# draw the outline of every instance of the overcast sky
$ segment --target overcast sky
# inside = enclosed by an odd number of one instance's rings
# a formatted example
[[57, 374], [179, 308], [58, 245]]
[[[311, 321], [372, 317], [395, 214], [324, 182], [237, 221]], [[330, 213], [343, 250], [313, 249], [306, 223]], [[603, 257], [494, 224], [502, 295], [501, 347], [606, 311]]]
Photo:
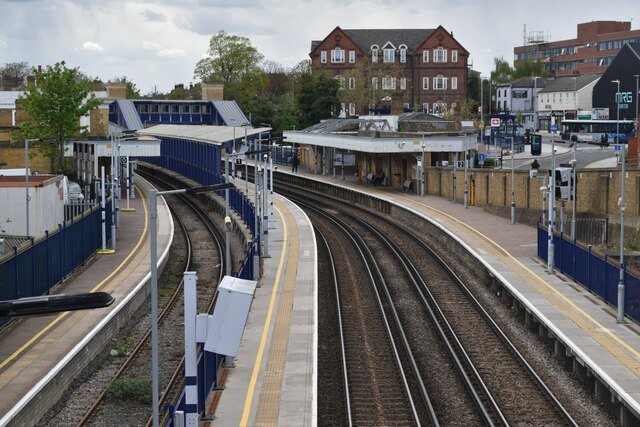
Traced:
[[277, 62], [288, 68], [308, 58], [311, 40], [321, 40], [337, 26], [347, 29], [376, 28], [435, 28], [439, 25], [454, 33], [454, 37], [469, 51], [473, 68], [487, 75], [493, 67], [493, 58], [502, 56], [512, 63], [514, 46], [523, 45], [524, 24], [528, 31], [541, 31], [552, 40], [576, 38], [576, 24], [596, 20], [632, 21], [632, 30], [640, 27], [638, 0], [621, 0], [609, 3], [600, 0], [523, 2], [496, 0], [485, 2], [473, 0], [151, 0], [0, 0], [0, 65], [13, 62], [28, 62], [30, 66], [50, 65], [63, 60], [71, 67], [79, 67], [83, 73], [106, 80], [126, 75], [144, 94], [155, 88], [165, 93], [179, 83], [195, 83], [193, 71], [198, 60], [206, 53], [211, 36], [222, 30], [230, 34], [246, 36], [265, 58]]

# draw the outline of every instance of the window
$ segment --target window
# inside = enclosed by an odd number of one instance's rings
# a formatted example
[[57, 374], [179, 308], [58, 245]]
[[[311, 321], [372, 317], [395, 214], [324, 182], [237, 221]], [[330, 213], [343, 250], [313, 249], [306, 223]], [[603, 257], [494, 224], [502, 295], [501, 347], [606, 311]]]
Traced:
[[356, 61], [356, 52], [354, 51], [349, 51], [349, 63], [355, 63]]
[[373, 76], [371, 85], [373, 89], [378, 89], [378, 78]]
[[141, 113], [148, 113], [149, 111], [149, 105], [147, 104], [141, 104], [139, 107], [140, 114]]
[[387, 63], [391, 63], [395, 62], [395, 49], [393, 48], [385, 48], [383, 52], [383, 62]]
[[372, 45], [371, 49], [372, 63], [377, 63], [378, 61], [378, 53], [379, 47], [376, 45]]
[[403, 103], [403, 108], [404, 110], [408, 110], [410, 108], [410, 104], [408, 103]]
[[400, 90], [406, 90], [406, 78], [402, 77], [404, 78], [400, 78]]
[[204, 114], [208, 114], [209, 112], [209, 106], [207, 105], [203, 105], [202, 108], [202, 113]]
[[349, 115], [353, 116], [354, 115], [356, 114], [356, 110], [355, 103], [349, 103]]
[[151, 113], [159, 113], [159, 105], [157, 104], [152, 104], [151, 107]]
[[349, 77], [349, 89], [351, 90], [355, 89], [355, 77]]
[[434, 50], [434, 56], [433, 61], [437, 63], [443, 63], [447, 62], [447, 50], [441, 47], [438, 47], [438, 48]]
[[345, 80], [344, 78], [340, 76], [337, 76], [334, 78], [338, 80], [340, 89], [344, 89], [345, 85]]
[[447, 87], [447, 79], [441, 75], [437, 75], [439, 76], [433, 78], [433, 89], [442, 90], [446, 89]]
[[423, 80], [423, 90], [428, 90], [429, 88], [429, 79], [428, 77], [424, 77]]
[[190, 113], [190, 105], [183, 105], [182, 108], [182, 113]]
[[406, 63], [406, 58], [407, 48], [405, 45], [401, 45], [400, 48], [400, 63]]
[[172, 113], [178, 113], [180, 112], [179, 105], [172, 105], [171, 107]]
[[458, 51], [456, 50], [452, 50], [451, 55], [451, 62], [453, 63], [457, 63], [458, 61]]
[[321, 51], [321, 63], [327, 63], [327, 52], [325, 51]]
[[423, 112], [427, 112], [428, 114], [429, 110], [429, 104], [427, 103], [423, 103], [422, 106]]
[[457, 81], [457, 77], [452, 77], [451, 80], [451, 89], [453, 90], [457, 90], [458, 88]]
[[396, 79], [391, 77], [384, 77], [382, 80], [382, 89], [385, 90], [395, 90], [396, 86]]
[[344, 49], [336, 48], [331, 51], [331, 62], [334, 63], [344, 63], [345, 61], [345, 53]]
[[423, 59], [423, 63], [428, 63], [429, 61], [429, 52], [430, 51], [426, 50], [422, 52], [424, 53], [423, 54], [422, 59]]
[[200, 105], [194, 105], [193, 108], [193, 113], [196, 114], [200, 114], [201, 109]]
[[169, 113], [169, 105], [165, 104], [164, 103], [161, 107], [161, 112], [164, 113]]

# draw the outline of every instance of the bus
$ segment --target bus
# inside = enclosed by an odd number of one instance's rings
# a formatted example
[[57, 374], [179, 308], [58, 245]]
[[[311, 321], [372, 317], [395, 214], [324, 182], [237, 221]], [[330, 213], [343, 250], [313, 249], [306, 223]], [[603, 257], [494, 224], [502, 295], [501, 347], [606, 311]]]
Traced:
[[561, 136], [563, 140], [596, 143], [627, 143], [628, 137], [635, 136], [635, 122], [632, 120], [580, 120], [564, 120], [561, 124]]

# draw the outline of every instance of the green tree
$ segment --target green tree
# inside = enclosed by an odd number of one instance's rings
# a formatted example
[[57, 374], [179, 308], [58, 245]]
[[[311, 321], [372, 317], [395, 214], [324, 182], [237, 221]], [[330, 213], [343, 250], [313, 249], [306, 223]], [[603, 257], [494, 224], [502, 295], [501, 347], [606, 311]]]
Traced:
[[31, 68], [27, 62], [20, 62], [18, 63], [5, 63], [5, 65], [0, 68], [0, 90], [10, 90], [14, 88], [20, 88], [31, 74]]
[[263, 57], [251, 43], [248, 38], [229, 34], [222, 30], [211, 37], [206, 57], [197, 62], [194, 72], [194, 77], [205, 83], [212, 83], [225, 84], [225, 99], [234, 99], [240, 103], [246, 103], [259, 93], [265, 82], [264, 73], [260, 67]]
[[502, 57], [498, 58], [494, 58], [494, 69], [491, 73], [491, 82], [495, 84], [498, 83], [505, 83], [510, 82], [513, 78], [514, 74], [514, 70], [508, 62]]
[[548, 73], [546, 71], [544, 67], [544, 63], [539, 59], [535, 61], [527, 60], [518, 64], [515, 68], [513, 75], [513, 79], [517, 79], [523, 77], [531, 76], [535, 76], [546, 77]]
[[301, 80], [301, 85], [300, 92], [298, 96], [298, 103], [300, 118], [300, 125], [302, 129], [318, 123], [322, 120], [332, 117], [340, 112], [340, 104], [339, 97], [340, 85], [338, 80], [327, 76], [324, 74], [303, 74]]
[[[99, 106], [100, 102], [90, 90], [86, 82], [79, 81], [77, 68], [73, 69], [67, 68], [63, 60], [53, 66], [49, 66], [37, 76], [37, 87], [31, 84], [27, 90], [19, 99], [31, 119], [20, 124], [20, 128], [15, 135], [17, 139], [31, 139], [38, 138], [47, 140], [35, 144], [45, 156], [49, 157], [51, 162], [51, 171], [57, 165], [58, 172], [64, 172], [64, 143], [87, 129], [80, 125], [80, 118]], [[33, 73], [37, 72], [34, 68]]]

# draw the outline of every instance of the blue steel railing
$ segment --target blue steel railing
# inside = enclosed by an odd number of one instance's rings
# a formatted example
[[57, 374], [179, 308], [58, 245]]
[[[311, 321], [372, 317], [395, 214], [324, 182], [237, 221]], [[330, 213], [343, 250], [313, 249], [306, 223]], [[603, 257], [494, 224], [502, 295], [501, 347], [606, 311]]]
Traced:
[[[554, 264], [557, 269], [573, 279], [591, 292], [598, 295], [609, 304], [617, 308], [617, 290], [620, 274], [620, 267], [617, 259], [606, 254], [603, 256], [594, 252], [591, 246], [584, 246], [566, 237], [562, 234], [554, 234], [553, 238], [554, 250]], [[625, 314], [635, 320], [640, 322], [640, 277], [636, 274], [627, 270], [625, 264], [624, 269], [625, 298], [624, 307]], [[538, 256], [544, 260], [548, 259], [548, 231], [539, 223], [538, 228]]]
[[[101, 210], [99, 205], [95, 205], [91, 210], [83, 212], [69, 221], [58, 225], [58, 229], [51, 231], [45, 231], [45, 235], [37, 239], [32, 239], [20, 247], [13, 247], [13, 254], [4, 258], [0, 262], [0, 301], [44, 295], [93, 255], [101, 247], [102, 239], [102, 233]], [[106, 239], [111, 240], [111, 199], [106, 205]], [[0, 325], [6, 323], [7, 319], [0, 318]]]

